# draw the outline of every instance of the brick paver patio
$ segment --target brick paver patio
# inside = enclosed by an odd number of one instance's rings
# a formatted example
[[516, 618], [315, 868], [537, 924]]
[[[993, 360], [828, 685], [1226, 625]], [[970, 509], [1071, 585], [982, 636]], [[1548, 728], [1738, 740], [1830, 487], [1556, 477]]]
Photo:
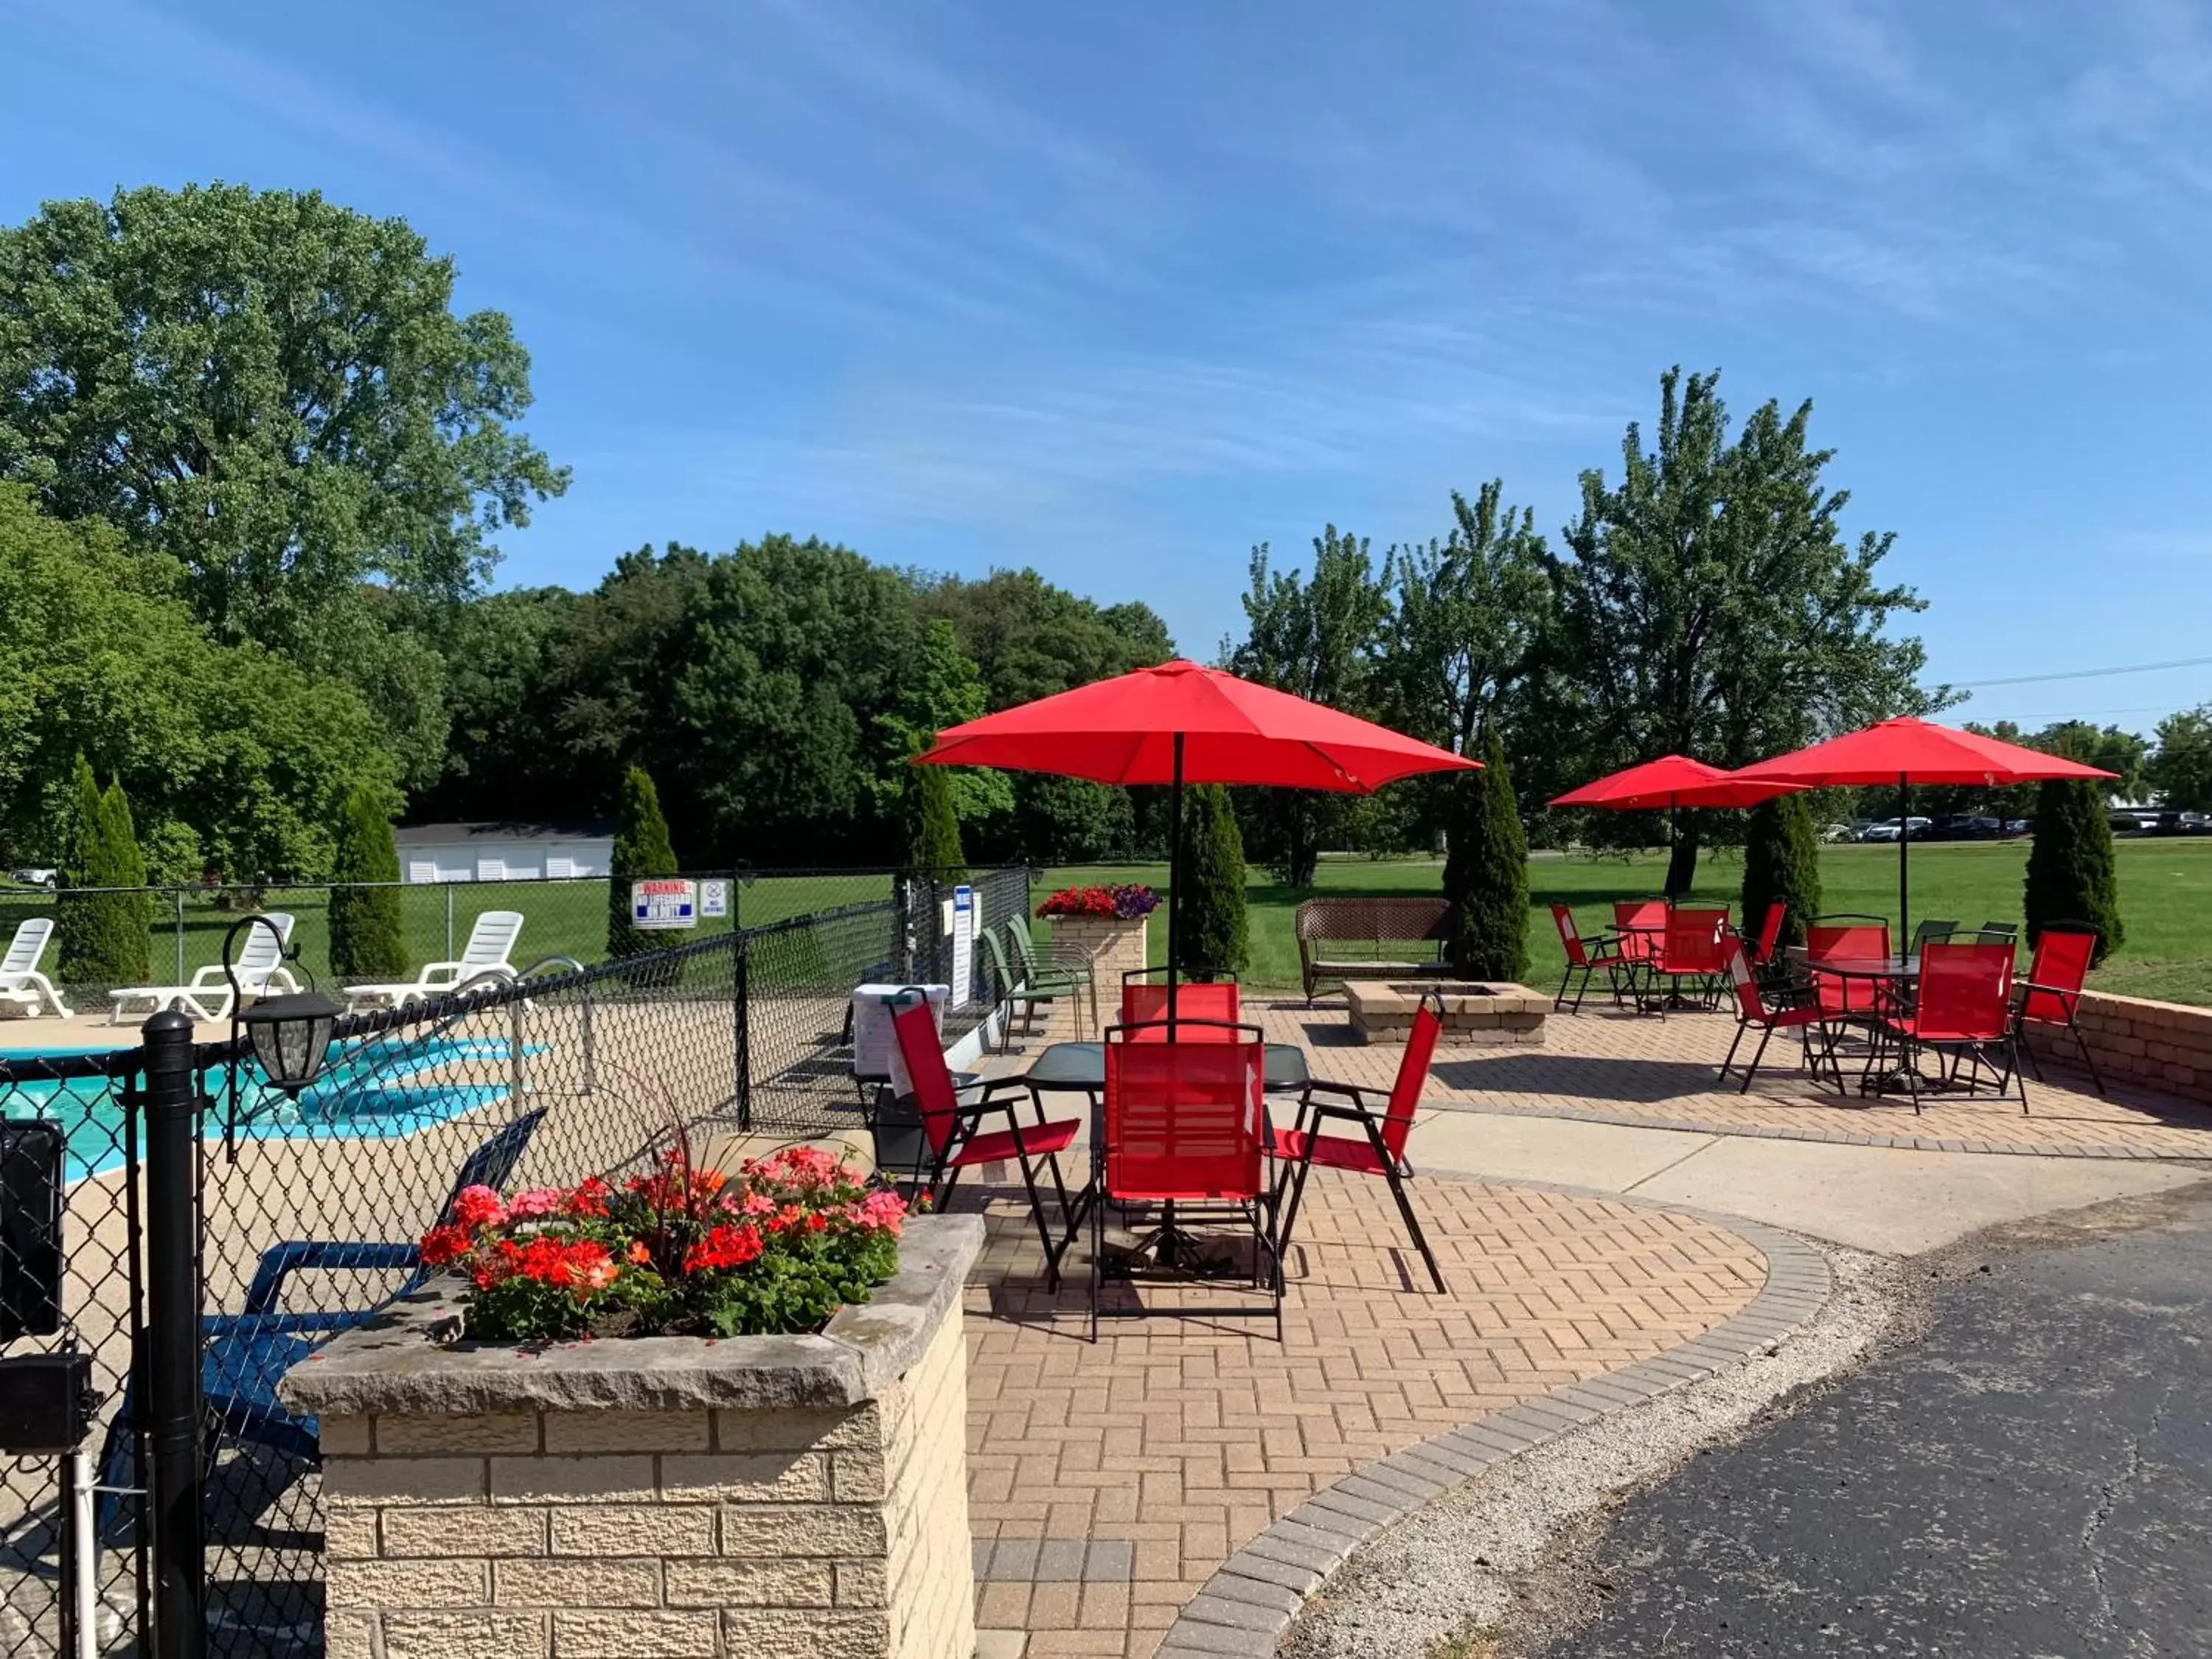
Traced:
[[[1723, 1224], [1674, 1211], [1503, 1184], [1426, 1177], [1413, 1190], [1450, 1290], [1433, 1296], [1380, 1182], [1318, 1172], [1291, 1255], [1283, 1342], [1266, 1322], [1167, 1320], [1105, 1325], [1096, 1346], [1086, 1340], [1085, 1245], [1069, 1252], [1070, 1283], [1048, 1295], [1026, 1214], [1004, 1186], [963, 1194], [957, 1207], [985, 1204], [993, 1243], [969, 1293], [970, 1498], [985, 1654], [1151, 1656], [1180, 1611], [1228, 1557], [1322, 1488], [1425, 1437], [1679, 1347], [1744, 1308], [1765, 1279], [1760, 1251]], [[1714, 1073], [1735, 1028], [1727, 1014], [1675, 1013], [1663, 1019], [1587, 1007], [1580, 1016], [1553, 1016], [1541, 1048], [1440, 1048], [1424, 1107], [1945, 1150], [2123, 1158], [2212, 1157], [2212, 1110], [2129, 1089], [2102, 1098], [2063, 1072], [2029, 1086], [2032, 1114], [1990, 1097], [1941, 1097], [1917, 1121], [1906, 1099], [1839, 1095], [1796, 1072], [1796, 1049], [1778, 1039], [1749, 1096], [1717, 1087]], [[1314, 1074], [1388, 1087], [1401, 1051], [1354, 1044], [1341, 1006], [1255, 998], [1247, 1009], [1274, 1042], [1304, 1045]], [[1018, 1054], [988, 1068], [1018, 1070]]]
[[992, 1247], [969, 1298], [971, 1522], [979, 1543], [979, 1628], [1030, 1632], [1030, 1659], [1070, 1654], [1150, 1655], [1177, 1613], [1231, 1553], [1322, 1486], [1429, 1436], [1674, 1347], [1740, 1310], [1765, 1281], [1761, 1254], [1725, 1227], [1679, 1213], [1609, 1200], [1446, 1180], [1417, 1182], [1416, 1197], [1450, 1290], [1431, 1294], [1380, 1182], [1317, 1174], [1292, 1251], [1283, 1342], [1268, 1324], [1169, 1319], [1105, 1325], [1097, 1346], [1087, 1341], [1082, 1249], [1070, 1255], [1074, 1276], [1056, 1297], [1044, 1291], [1036, 1241], [1020, 1207], [995, 1194], [990, 1206]]
[[[1857, 1055], [1847, 1053], [1844, 1072], [1854, 1087], [1844, 1096], [1799, 1073], [1796, 1042], [1778, 1034], [1748, 1096], [1717, 1084], [1717, 1070], [1736, 1030], [1733, 1016], [1698, 1011], [1657, 1017], [1617, 1012], [1591, 1001], [1579, 1015], [1553, 1014], [1542, 1048], [1440, 1047], [1423, 1098], [1429, 1104], [1636, 1125], [1945, 1150], [2123, 1158], [2212, 1158], [2212, 1109], [2116, 1084], [2100, 1097], [2081, 1075], [2045, 1063], [2046, 1082], [2028, 1079], [2029, 1113], [1989, 1093], [1929, 1096], [1917, 1119], [1905, 1096], [1861, 1097], [1856, 1091]], [[1270, 1042], [1302, 1043], [1316, 1075], [1387, 1087], [1398, 1066], [1399, 1048], [1355, 1045], [1342, 1006], [1328, 1000], [1309, 1009], [1301, 1000], [1256, 1000], [1249, 1013], [1266, 1026]]]

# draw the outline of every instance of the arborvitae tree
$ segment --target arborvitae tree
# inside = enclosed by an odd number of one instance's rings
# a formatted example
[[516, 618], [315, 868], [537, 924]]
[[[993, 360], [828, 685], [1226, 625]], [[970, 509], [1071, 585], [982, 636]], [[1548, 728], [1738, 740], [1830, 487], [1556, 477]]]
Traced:
[[1246, 871], [1242, 838], [1229, 791], [1221, 785], [1200, 785], [1187, 789], [1183, 811], [1183, 848], [1179, 866], [1179, 884], [1171, 895], [1180, 947], [1180, 965], [1194, 970], [1219, 970], [1232, 975], [1242, 975], [1249, 962]]
[[332, 971], [341, 978], [388, 981], [405, 976], [410, 964], [404, 942], [399, 862], [390, 822], [380, 796], [367, 788], [357, 788], [345, 799], [337, 830], [333, 879], [339, 883], [390, 884], [335, 887], [329, 901], [330, 949]]
[[1741, 893], [1741, 913], [1747, 938], [1754, 943], [1764, 930], [1766, 910], [1773, 904], [1784, 905], [1787, 914], [1777, 948], [1803, 943], [1808, 919], [1820, 913], [1821, 899], [1818, 840], [1813, 817], [1802, 795], [1792, 793], [1771, 799], [1752, 808], [1747, 825]]
[[908, 869], [956, 884], [968, 878], [950, 775], [943, 766], [908, 766], [905, 861]]
[[2024, 908], [2029, 941], [2033, 945], [2046, 925], [2064, 922], [2085, 923], [2096, 928], [2100, 939], [2094, 960], [2100, 964], [2124, 940], [2124, 929], [2118, 905], [2114, 853], [2108, 815], [2103, 795], [2094, 781], [2051, 780], [2040, 785], [2026, 873]]
[[1452, 815], [1443, 879], [1443, 893], [1451, 908], [1450, 959], [1457, 975], [1472, 979], [1519, 981], [1528, 971], [1528, 897], [1525, 835], [1498, 738], [1494, 730], [1489, 736], [1481, 771], [1461, 774], [1450, 781]]
[[609, 959], [625, 957], [660, 948], [651, 932], [635, 929], [631, 921], [631, 885], [635, 879], [673, 876], [679, 872], [653, 781], [641, 768], [631, 766], [626, 773], [618, 795], [616, 829], [611, 858], [607, 952]]
[[137, 843], [130, 807], [118, 781], [102, 794], [88, 764], [80, 757], [76, 762], [73, 822], [62, 870], [58, 924], [60, 975], [66, 983], [113, 986], [143, 983], [149, 978], [150, 904], [143, 891], [88, 892], [72, 897], [66, 889], [142, 889], [146, 870]]

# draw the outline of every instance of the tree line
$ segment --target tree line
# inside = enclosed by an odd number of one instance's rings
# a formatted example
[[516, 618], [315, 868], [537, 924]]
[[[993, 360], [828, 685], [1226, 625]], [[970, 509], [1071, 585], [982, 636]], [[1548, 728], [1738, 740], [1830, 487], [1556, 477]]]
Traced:
[[[972, 580], [893, 568], [823, 540], [774, 535], [724, 550], [640, 546], [592, 588], [488, 591], [500, 538], [570, 479], [527, 435], [531, 360], [503, 313], [453, 310], [454, 267], [408, 227], [300, 193], [216, 185], [51, 204], [0, 240], [0, 858], [57, 863], [88, 808], [78, 766], [126, 793], [149, 880], [320, 878], [348, 867], [360, 819], [610, 817], [635, 767], [654, 780], [673, 851], [687, 866], [895, 862], [911, 834], [914, 750], [942, 726], [1169, 657], [1176, 643], [1147, 605], [1096, 604], [1021, 569]], [[1243, 636], [1220, 642], [1235, 671], [1472, 754], [1496, 744], [1533, 834], [1626, 844], [1650, 839], [1648, 820], [1546, 817], [1540, 801], [1596, 774], [1672, 750], [1732, 767], [1884, 714], [1943, 706], [1904, 623], [1923, 602], [1883, 576], [1888, 533], [1844, 534], [1845, 492], [1809, 434], [1811, 407], [1767, 402], [1733, 423], [1714, 374], [1667, 373], [1654, 425], [1629, 424], [1614, 465], [1584, 471], [1570, 521], [1547, 535], [1496, 480], [1451, 498], [1440, 536], [1387, 546], [1327, 526], [1305, 571], [1252, 550]], [[1155, 792], [957, 770], [944, 784], [965, 857], [1066, 862], [1164, 851], [1164, 812]], [[1244, 842], [1285, 881], [1309, 884], [1321, 848], [1434, 847], [1458, 811], [1444, 785], [1416, 780], [1366, 799], [1239, 790], [1232, 807]], [[2179, 804], [2212, 803], [2212, 711], [2162, 726], [2158, 753], [2129, 734], [2069, 724], [2031, 738], [2164, 787]], [[1686, 887], [1701, 841], [1738, 831], [1690, 817], [1668, 884]]]

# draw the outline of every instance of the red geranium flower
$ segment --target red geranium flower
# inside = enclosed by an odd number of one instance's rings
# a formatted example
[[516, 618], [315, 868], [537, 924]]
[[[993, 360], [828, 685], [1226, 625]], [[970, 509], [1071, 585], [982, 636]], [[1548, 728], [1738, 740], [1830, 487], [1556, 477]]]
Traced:
[[758, 1231], [750, 1224], [716, 1226], [686, 1252], [684, 1266], [686, 1272], [742, 1267], [760, 1256], [764, 1248]]

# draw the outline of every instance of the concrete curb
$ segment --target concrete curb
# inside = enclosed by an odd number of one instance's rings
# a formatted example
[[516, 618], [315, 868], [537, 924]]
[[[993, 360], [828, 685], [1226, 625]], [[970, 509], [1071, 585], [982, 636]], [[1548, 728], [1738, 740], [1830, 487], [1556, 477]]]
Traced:
[[1727, 1124], [1690, 1118], [1664, 1118], [1589, 1108], [1479, 1104], [1463, 1102], [1422, 1102], [1420, 1112], [1539, 1118], [1705, 1135], [1802, 1141], [1932, 1152], [2097, 1160], [2192, 1163], [2212, 1158], [2212, 1135], [2202, 1154], [2118, 1146], [2086, 1146], [2024, 1142], [2014, 1143], [1932, 1135], [1859, 1133], [1850, 1131], [1785, 1126]]
[[1336, 1481], [1281, 1518], [1230, 1557], [1182, 1610], [1157, 1650], [1156, 1659], [1262, 1659], [1271, 1655], [1298, 1612], [1355, 1548], [1458, 1485], [1522, 1453], [1599, 1419], [1735, 1366], [1797, 1327], [1823, 1304], [1832, 1285], [1825, 1256], [1798, 1237], [1767, 1224], [1686, 1206], [1658, 1203], [1559, 1184], [1422, 1169], [1421, 1176], [1553, 1191], [1696, 1217], [1733, 1231], [1766, 1259], [1766, 1283], [1742, 1310], [1693, 1339], [1625, 1369], [1566, 1386], [1401, 1450]]

